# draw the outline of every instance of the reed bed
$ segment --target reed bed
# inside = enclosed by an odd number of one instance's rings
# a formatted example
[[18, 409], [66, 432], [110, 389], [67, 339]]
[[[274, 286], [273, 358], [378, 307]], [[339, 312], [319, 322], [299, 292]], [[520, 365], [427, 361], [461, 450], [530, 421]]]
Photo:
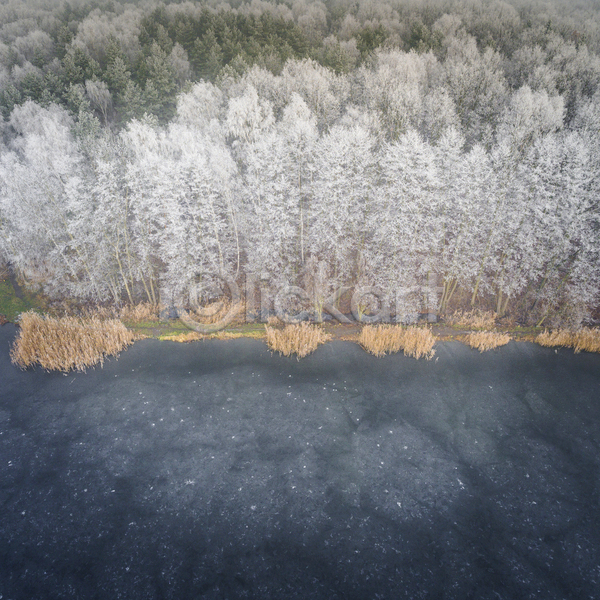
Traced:
[[135, 334], [127, 329], [119, 320], [111, 319], [66, 317], [56, 318], [40, 315], [31, 311], [22, 314], [19, 323], [20, 327], [19, 334], [10, 352], [12, 362], [23, 369], [36, 364], [49, 371], [56, 370], [66, 372], [73, 370], [83, 371], [99, 363], [102, 365], [107, 356], [116, 355], [124, 348], [132, 344], [136, 338]]
[[140, 303], [136, 305], [126, 305], [121, 308], [118, 315], [121, 320], [133, 323], [152, 322], [157, 322], [159, 319], [159, 307], [151, 303], [147, 302], [145, 303]]
[[318, 327], [305, 322], [298, 324], [288, 325], [282, 329], [275, 328], [265, 324], [266, 339], [267, 345], [272, 351], [276, 351], [285, 356], [296, 354], [298, 359], [302, 358], [315, 351], [318, 346], [325, 343], [331, 339], [331, 336]]
[[467, 329], [479, 329], [488, 330], [494, 328], [497, 316], [493, 311], [482, 311], [478, 309], [475, 309], [470, 311], [465, 311], [459, 310], [446, 318], [446, 323], [451, 326], [464, 328]]
[[418, 359], [424, 356], [428, 361], [434, 356], [435, 352], [433, 348], [436, 340], [430, 329], [413, 326], [406, 328], [399, 326], [382, 325], [374, 326], [367, 325], [363, 327], [358, 340], [360, 344], [364, 349], [378, 357], [388, 354], [403, 351], [405, 355]]
[[472, 332], [464, 338], [465, 343], [471, 347], [483, 352], [491, 350], [508, 344], [511, 339], [509, 335], [504, 333], [484, 331]]
[[53, 307], [52, 316], [59, 317], [71, 317], [87, 319], [96, 318], [102, 320], [110, 320], [119, 319], [126, 322], [134, 324], [145, 322], [157, 322], [159, 319], [159, 306], [146, 302], [137, 304], [127, 304], [121, 307], [113, 305], [107, 306], [85, 306], [69, 305], [65, 303]]
[[232, 323], [244, 323], [244, 318], [246, 306], [244, 300], [239, 300], [235, 306], [232, 305], [232, 301], [228, 298], [222, 298], [204, 306], [199, 306], [190, 311], [192, 317], [197, 319], [201, 323], [207, 325], [218, 323], [232, 310], [235, 311], [231, 320]]
[[202, 323], [213, 324], [220, 321], [229, 309], [231, 303], [227, 300], [225, 301], [221, 299], [213, 302], [205, 306], [198, 306], [193, 311], [189, 311], [197, 318], [200, 319]]
[[567, 330], [558, 330], [551, 332], [545, 331], [541, 333], [535, 338], [535, 342], [541, 346], [550, 347], [566, 347], [573, 348], [575, 353], [583, 351], [595, 353], [600, 353], [600, 330], [597, 329], [584, 327], [575, 331]]

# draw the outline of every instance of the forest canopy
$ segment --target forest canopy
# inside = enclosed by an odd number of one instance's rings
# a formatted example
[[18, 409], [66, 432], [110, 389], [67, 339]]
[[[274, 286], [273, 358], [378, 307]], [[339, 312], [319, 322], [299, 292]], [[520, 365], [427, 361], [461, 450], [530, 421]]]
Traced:
[[2, 113], [0, 157], [0, 255], [25, 283], [53, 297], [98, 302], [164, 301], [197, 285], [209, 289], [218, 278], [260, 274], [273, 294], [284, 285], [303, 286], [317, 303], [343, 285], [384, 289], [399, 321], [422, 311], [425, 282], [437, 279], [441, 312], [462, 303], [481, 305], [528, 323], [579, 323], [590, 318], [599, 303], [600, 43], [600, 3], [472, 1], [266, 2], [41, 2], [0, 2], [0, 109]]
[[174, 117], [177, 96], [189, 83], [201, 80], [219, 83], [229, 77], [240, 77], [255, 65], [279, 76], [288, 60], [310, 59], [338, 74], [348, 74], [370, 63], [376, 49], [427, 52], [456, 72], [473, 63], [475, 50], [484, 70], [497, 71], [500, 81], [513, 90], [527, 84], [533, 89], [564, 95], [572, 118], [577, 94], [593, 95], [599, 71], [597, 53], [600, 47], [600, 21], [597, 2], [563, 3], [485, 1], [365, 1], [361, 2], [296, 0], [284, 4], [257, 0], [250, 2], [176, 2], [172, 3], [77, 1], [58, 3], [54, 0], [0, 1], [0, 108], [6, 119], [14, 106], [30, 99], [45, 106], [52, 102], [63, 105], [76, 116], [82, 107], [92, 111], [104, 123], [120, 123], [152, 113], [164, 124]]

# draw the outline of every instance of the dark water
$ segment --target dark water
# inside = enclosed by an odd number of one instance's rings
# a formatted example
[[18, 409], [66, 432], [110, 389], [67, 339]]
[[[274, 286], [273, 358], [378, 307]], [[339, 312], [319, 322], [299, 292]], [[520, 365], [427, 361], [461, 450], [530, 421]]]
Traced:
[[528, 344], [516, 344], [482, 355], [457, 343], [438, 344], [437, 361], [417, 361], [400, 356], [374, 359], [350, 343], [332, 343], [300, 362], [271, 355], [261, 342], [246, 340], [185, 345], [143, 341], [104, 366], [84, 374], [49, 374], [39, 370], [22, 372], [9, 365], [8, 349], [15, 329], [5, 325], [0, 331], [0, 599], [228, 599], [525, 598], [600, 598], [600, 356], [544, 349]]

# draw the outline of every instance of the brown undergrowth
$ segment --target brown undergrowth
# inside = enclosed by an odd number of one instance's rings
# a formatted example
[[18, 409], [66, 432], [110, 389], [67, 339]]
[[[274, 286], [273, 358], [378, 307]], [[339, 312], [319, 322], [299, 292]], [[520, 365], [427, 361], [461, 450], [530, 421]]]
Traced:
[[36, 364], [49, 371], [56, 370], [66, 372], [73, 370], [83, 371], [87, 368], [103, 362], [107, 356], [116, 355], [139, 337], [125, 327], [119, 320], [94, 317], [64, 317], [56, 318], [40, 315], [34, 312], [22, 313], [19, 324], [20, 329], [10, 353], [12, 362], [23, 369]]
[[268, 347], [272, 350], [280, 353], [285, 356], [296, 354], [298, 359], [302, 358], [315, 351], [318, 346], [325, 343], [331, 339], [331, 335], [328, 334], [319, 327], [305, 322], [298, 324], [288, 325], [282, 329], [278, 329], [265, 324], [266, 340]]
[[483, 352], [491, 350], [504, 345], [508, 344], [511, 339], [509, 335], [504, 333], [484, 331], [480, 331], [478, 332], [470, 332], [464, 339], [465, 343], [471, 347]]
[[435, 352], [433, 348], [436, 340], [430, 329], [413, 326], [406, 328], [399, 326], [384, 325], [372, 326], [368, 325], [362, 328], [358, 341], [364, 349], [378, 357], [403, 350], [404, 354], [418, 359], [424, 357], [428, 360], [432, 358]]
[[481, 329], [488, 330], [494, 328], [497, 316], [493, 311], [482, 311], [478, 309], [474, 309], [469, 311], [465, 311], [459, 310], [446, 318], [445, 321], [450, 326], [468, 329]]
[[147, 302], [145, 303], [141, 303], [134, 305], [124, 305], [119, 311], [118, 317], [122, 320], [133, 323], [150, 322], [157, 322], [159, 319], [159, 307], [151, 303]]
[[600, 353], [600, 330], [591, 328], [584, 327], [575, 331], [567, 330], [558, 330], [551, 332], [545, 331], [541, 333], [535, 338], [535, 342], [541, 346], [550, 347], [566, 347], [573, 348], [575, 353], [583, 351], [596, 353]]
[[62, 302], [49, 308], [51, 316], [56, 318], [69, 317], [88, 319], [95, 318], [102, 320], [110, 320], [119, 319], [128, 323], [135, 324], [146, 322], [158, 322], [160, 306], [148, 302], [144, 302], [136, 304], [126, 304], [122, 306], [99, 306], [95, 305], [85, 306], [72, 305]]

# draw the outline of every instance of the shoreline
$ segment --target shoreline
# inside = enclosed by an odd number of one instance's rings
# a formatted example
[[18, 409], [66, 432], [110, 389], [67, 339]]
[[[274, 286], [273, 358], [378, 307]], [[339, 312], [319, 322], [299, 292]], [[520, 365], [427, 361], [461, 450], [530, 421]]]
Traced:
[[[209, 339], [236, 339], [245, 338], [266, 340], [265, 326], [274, 326], [266, 322], [244, 322], [237, 320], [220, 330], [213, 333], [201, 334], [194, 331], [179, 319], [168, 319], [160, 320], [157, 316], [131, 317], [117, 316], [124, 326], [139, 338], [146, 338], [187, 343]], [[416, 327], [429, 329], [437, 341], [455, 341], [468, 345], [466, 339], [471, 333], [486, 332], [499, 335], [508, 335], [512, 341], [536, 343], [536, 339], [541, 333], [559, 329], [547, 327], [508, 325], [483, 326], [476, 324], [451, 325], [445, 322], [429, 323], [423, 320], [416, 323]], [[49, 305], [47, 300], [43, 295], [28, 293], [17, 293], [12, 281], [5, 278], [0, 282], [0, 323], [17, 323], [20, 314], [32, 310], [48, 314]], [[334, 341], [347, 341], [360, 345], [359, 339], [362, 329], [367, 325], [354, 321], [349, 324], [328, 320], [316, 325]], [[278, 330], [286, 324], [279, 322], [274, 325]], [[77, 308], [74, 304], [71, 309]]]
[[[422, 318], [413, 325], [399, 324], [366, 324], [355, 321], [344, 323], [331, 319], [318, 323], [304, 320], [302, 332], [272, 316], [267, 322], [253, 321], [245, 323], [243, 313], [225, 327], [210, 333], [198, 333], [183, 318], [165, 318], [154, 305], [142, 304], [115, 309], [75, 305], [65, 306], [63, 310], [51, 309], [41, 296], [18, 297], [13, 285], [10, 294], [4, 288], [0, 310], [0, 322], [14, 323], [16, 332], [10, 352], [14, 364], [24, 368], [38, 364], [44, 369], [61, 371], [84, 370], [111, 356], [117, 355], [132, 343], [144, 339], [182, 343], [209, 340], [255, 339], [262, 341], [272, 354], [279, 353], [299, 359], [315, 351], [317, 347], [335, 341], [348, 342], [377, 357], [401, 353], [410, 357], [431, 359], [439, 342], [457, 342], [482, 354], [511, 342], [529, 342], [544, 347], [566, 347], [578, 352], [600, 353], [600, 332], [599, 328], [557, 329], [519, 325], [498, 319], [495, 313], [478, 309], [465, 312], [459, 310], [432, 323]], [[206, 312], [207, 325], [217, 318], [218, 313]], [[24, 315], [23, 328], [19, 322]]]
[[[237, 339], [242, 338], [265, 339], [265, 327], [269, 323], [248, 323], [229, 326], [215, 333], [205, 334], [199, 334], [190, 329], [177, 319], [171, 322], [157, 322], [135, 323], [124, 321], [125, 326], [135, 332], [152, 339], [185, 343], [207, 339]], [[417, 324], [416, 327], [429, 329], [438, 341], [461, 341], [471, 333], [481, 331], [510, 335], [512, 341], [521, 341], [534, 342], [536, 336], [548, 328], [540, 327], [496, 327], [488, 329], [478, 328], [469, 328], [439, 324]], [[331, 341], [345, 341], [357, 343], [361, 330], [365, 325], [357, 323], [347, 324], [326, 322], [318, 325], [326, 333], [331, 335]], [[275, 325], [278, 329], [286, 324]], [[190, 339], [182, 339], [189, 334]]]

